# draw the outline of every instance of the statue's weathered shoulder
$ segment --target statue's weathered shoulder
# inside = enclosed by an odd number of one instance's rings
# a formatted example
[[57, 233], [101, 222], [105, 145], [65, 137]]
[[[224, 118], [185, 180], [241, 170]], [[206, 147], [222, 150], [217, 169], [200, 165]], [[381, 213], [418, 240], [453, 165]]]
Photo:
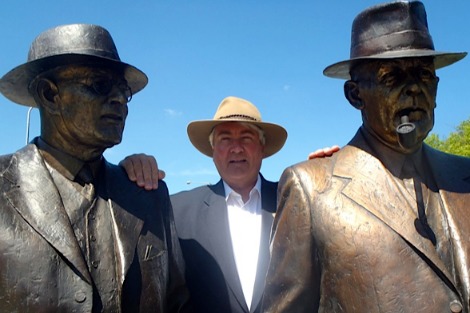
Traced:
[[15, 161], [14, 154], [6, 154], [4, 155], [0, 155], [0, 172], [2, 172], [4, 171], [10, 166], [11, 162]]
[[331, 156], [332, 157], [319, 158], [303, 161], [290, 166], [285, 169], [281, 177], [279, 184], [285, 186], [289, 185], [291, 183], [297, 182], [308, 190], [323, 190], [329, 186], [335, 163], [338, 157], [340, 151]]

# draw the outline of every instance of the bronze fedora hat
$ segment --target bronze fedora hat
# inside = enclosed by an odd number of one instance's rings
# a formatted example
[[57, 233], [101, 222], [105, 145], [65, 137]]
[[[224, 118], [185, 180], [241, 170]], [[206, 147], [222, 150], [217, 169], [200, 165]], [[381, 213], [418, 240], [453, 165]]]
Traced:
[[333, 64], [325, 68], [324, 75], [334, 78], [350, 79], [349, 70], [352, 63], [357, 60], [374, 59], [387, 59], [413, 57], [433, 57], [436, 69], [450, 65], [466, 57], [467, 52], [442, 52], [434, 50], [434, 44], [428, 28], [427, 17], [424, 5], [419, 1], [397, 1], [377, 5], [369, 8], [357, 15], [352, 25], [350, 55], [350, 59]]
[[264, 158], [268, 157], [278, 152], [283, 146], [287, 138], [287, 132], [282, 126], [275, 124], [262, 121], [260, 112], [254, 104], [244, 99], [231, 96], [222, 100], [212, 120], [202, 120], [190, 122], [187, 128], [187, 133], [192, 144], [202, 153], [212, 158], [213, 150], [209, 141], [209, 136], [215, 126], [222, 123], [229, 122], [242, 122], [256, 125], [264, 131], [266, 140], [264, 150]]
[[29, 50], [27, 62], [14, 68], [2, 77], [0, 81], [0, 92], [6, 97], [16, 103], [34, 107], [36, 106], [34, 99], [28, 90], [31, 81], [41, 73], [57, 67], [74, 64], [93, 64], [104, 65], [123, 70], [124, 76], [133, 94], [137, 93], [147, 85], [149, 79], [142, 71], [133, 66], [121, 61], [113, 40], [109, 32], [101, 26], [88, 24], [71, 24], [58, 26], [47, 30], [38, 35], [32, 43]]

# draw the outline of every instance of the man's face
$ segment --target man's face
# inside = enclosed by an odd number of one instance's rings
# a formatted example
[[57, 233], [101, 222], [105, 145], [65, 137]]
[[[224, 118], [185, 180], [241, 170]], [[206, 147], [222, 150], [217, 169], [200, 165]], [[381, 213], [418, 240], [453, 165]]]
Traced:
[[128, 85], [122, 74], [112, 69], [87, 66], [72, 66], [61, 69], [55, 76], [55, 83], [58, 89], [59, 103], [58, 111], [55, 117], [56, 121], [56, 130], [68, 143], [83, 146], [108, 148], [121, 142], [128, 110], [127, 104], [131, 95]]
[[228, 122], [217, 125], [214, 130], [213, 145], [213, 160], [219, 173], [224, 181], [229, 184], [229, 186], [235, 190], [240, 189], [252, 188], [256, 182], [258, 174], [260, 170], [263, 157], [264, 146], [260, 142], [259, 134], [257, 131], [237, 122]]
[[[431, 58], [404, 58], [402, 59], [372, 61], [358, 66], [357, 72], [359, 76], [355, 79], [358, 85], [358, 96], [361, 100], [363, 124], [366, 128], [387, 145], [396, 150], [403, 152], [413, 151], [420, 147], [423, 141], [434, 125], [434, 112], [438, 81], [435, 72], [434, 64]], [[399, 145], [396, 128], [401, 122], [401, 117], [405, 115], [409, 117], [409, 121], [415, 124], [418, 139], [415, 146], [406, 151]]]

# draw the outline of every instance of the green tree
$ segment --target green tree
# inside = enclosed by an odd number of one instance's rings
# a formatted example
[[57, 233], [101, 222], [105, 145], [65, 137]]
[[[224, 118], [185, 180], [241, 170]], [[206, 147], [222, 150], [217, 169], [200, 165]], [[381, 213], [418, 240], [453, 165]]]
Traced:
[[464, 121], [459, 125], [457, 126], [456, 131], [451, 133], [446, 139], [441, 140], [437, 134], [432, 133], [426, 138], [425, 142], [431, 146], [439, 150], [450, 153], [463, 156], [470, 157], [470, 119]]

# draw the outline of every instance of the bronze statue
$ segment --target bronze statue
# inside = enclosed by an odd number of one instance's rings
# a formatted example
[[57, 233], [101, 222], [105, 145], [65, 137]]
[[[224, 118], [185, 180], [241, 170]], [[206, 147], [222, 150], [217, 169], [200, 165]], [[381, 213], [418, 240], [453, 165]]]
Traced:
[[122, 169], [107, 162], [102, 155], [105, 149], [120, 143], [128, 111], [127, 104], [135, 94], [145, 87], [148, 80], [142, 71], [121, 61], [112, 38], [106, 29], [95, 25], [76, 24], [60, 26], [43, 32], [32, 43], [26, 63], [11, 70], [0, 81], [0, 91], [9, 99], [19, 104], [38, 107], [41, 119], [41, 134], [28, 145], [12, 154], [0, 156], [0, 312], [187, 312], [187, 292], [183, 277], [184, 269], [166, 185], [161, 181], [158, 190], [147, 192], [130, 182]]
[[348, 144], [330, 158], [316, 159], [293, 165], [285, 170], [279, 183], [278, 211], [273, 228], [272, 254], [263, 301], [264, 313], [278, 312], [349, 312], [421, 312], [431, 313], [454, 312], [469, 312], [470, 281], [469, 277], [470, 259], [470, 159], [447, 154], [431, 148], [422, 142], [434, 125], [434, 112], [438, 80], [434, 70], [461, 60], [467, 53], [449, 53], [436, 51], [429, 33], [425, 9], [421, 2], [398, 1], [372, 7], [359, 14], [354, 21], [352, 29], [351, 59], [328, 66], [324, 72], [325, 76], [347, 79], [343, 90], [349, 102], [361, 112], [363, 124]]

